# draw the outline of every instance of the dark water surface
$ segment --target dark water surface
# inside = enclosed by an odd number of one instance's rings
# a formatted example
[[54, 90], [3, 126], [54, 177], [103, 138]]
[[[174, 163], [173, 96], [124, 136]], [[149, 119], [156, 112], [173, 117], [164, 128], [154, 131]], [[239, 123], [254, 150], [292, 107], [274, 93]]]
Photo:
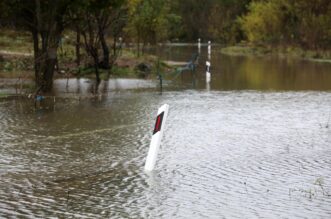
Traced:
[[[169, 82], [162, 95], [158, 91], [157, 82], [136, 80], [114, 80], [101, 84], [99, 91], [102, 95], [95, 98], [77, 99], [76, 95], [89, 96], [93, 89], [93, 82], [83, 79], [66, 81], [55, 81], [56, 103], [46, 100], [37, 110], [31, 100], [0, 100], [0, 218], [45, 218], [49, 217], [70, 218], [331, 218], [331, 99], [331, 72], [329, 64], [287, 60], [217, 56], [213, 53], [212, 60], [214, 72], [210, 86], [205, 85], [203, 67], [197, 70], [197, 80], [194, 84], [189, 73], [173, 83]], [[165, 133], [155, 171], [146, 175], [143, 170], [157, 110], [163, 103], [168, 103], [170, 107]], [[195, 48], [180, 47], [176, 56], [171, 56], [173, 60], [185, 60]], [[168, 55], [164, 48], [164, 56]]]

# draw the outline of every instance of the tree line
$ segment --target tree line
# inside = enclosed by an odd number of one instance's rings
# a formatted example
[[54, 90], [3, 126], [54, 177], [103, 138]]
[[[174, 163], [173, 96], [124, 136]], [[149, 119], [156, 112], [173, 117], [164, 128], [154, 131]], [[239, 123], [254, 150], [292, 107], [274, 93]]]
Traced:
[[199, 38], [205, 41], [210, 40], [225, 44], [233, 44], [245, 41], [257, 44], [297, 46], [308, 49], [329, 49], [331, 44], [331, 1], [327, 0], [188, 0], [1, 0], [0, 5], [0, 26], [9, 28], [22, 29], [30, 32], [33, 42], [35, 78], [39, 89], [46, 92], [51, 89], [54, 71], [57, 61], [57, 52], [65, 30], [70, 30], [76, 34], [76, 63], [80, 65], [80, 54], [82, 49], [89, 56], [94, 67], [97, 81], [100, 81], [99, 68], [111, 69], [118, 55], [118, 45], [121, 37], [125, 42], [135, 42], [137, 54], [141, 54], [148, 43], [154, 44], [158, 42], [171, 41], [195, 42]]

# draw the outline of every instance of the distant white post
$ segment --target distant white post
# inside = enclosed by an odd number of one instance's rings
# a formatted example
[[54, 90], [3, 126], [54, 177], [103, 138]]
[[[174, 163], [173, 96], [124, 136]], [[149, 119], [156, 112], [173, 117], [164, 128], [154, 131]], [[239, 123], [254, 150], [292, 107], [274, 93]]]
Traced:
[[148, 153], [146, 160], [145, 166], [144, 170], [148, 172], [153, 170], [155, 166], [156, 161], [164, 130], [169, 109], [169, 105], [165, 104], [159, 108], [154, 129], [153, 134]]
[[211, 41], [208, 41], [208, 58], [210, 61], [211, 55]]
[[211, 80], [211, 76], [210, 69], [211, 64], [210, 61], [206, 61], [206, 81], [208, 84]]
[[201, 49], [201, 39], [199, 37], [198, 42], [198, 52], [200, 55]]

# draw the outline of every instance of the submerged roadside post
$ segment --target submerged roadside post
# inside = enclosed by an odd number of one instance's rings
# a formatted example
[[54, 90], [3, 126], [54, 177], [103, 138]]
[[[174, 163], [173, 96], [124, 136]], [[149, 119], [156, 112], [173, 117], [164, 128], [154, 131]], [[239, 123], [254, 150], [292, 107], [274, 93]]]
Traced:
[[148, 153], [146, 160], [145, 166], [144, 168], [146, 172], [149, 172], [153, 170], [155, 166], [156, 161], [164, 130], [167, 117], [169, 109], [169, 105], [167, 104], [163, 104], [158, 110], [158, 112], [154, 129], [152, 138], [150, 144], [149, 150]]

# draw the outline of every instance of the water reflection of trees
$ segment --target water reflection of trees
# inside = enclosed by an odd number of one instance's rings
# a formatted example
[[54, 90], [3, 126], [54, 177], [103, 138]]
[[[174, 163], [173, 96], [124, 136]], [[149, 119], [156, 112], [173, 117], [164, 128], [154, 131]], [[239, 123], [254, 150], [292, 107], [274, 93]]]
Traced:
[[222, 60], [219, 69], [220, 74], [215, 76], [219, 79], [214, 83], [218, 83], [218, 86], [230, 89], [259, 89], [266, 90], [270, 89], [281, 90], [320, 90], [331, 89], [331, 84], [328, 82], [331, 81], [331, 76], [328, 65], [324, 64], [300, 60], [271, 57], [263, 58], [265, 57], [236, 57], [222, 56]]

